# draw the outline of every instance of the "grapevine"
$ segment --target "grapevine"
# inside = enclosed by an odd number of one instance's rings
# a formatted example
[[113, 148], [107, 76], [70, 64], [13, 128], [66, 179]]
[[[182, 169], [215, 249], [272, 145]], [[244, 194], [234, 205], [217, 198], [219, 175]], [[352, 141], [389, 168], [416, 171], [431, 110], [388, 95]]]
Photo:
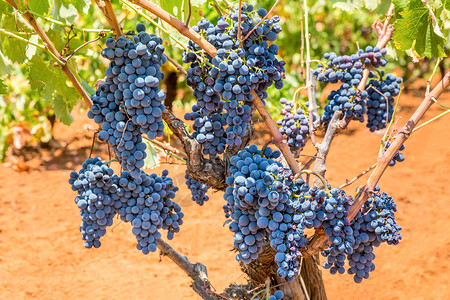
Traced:
[[[402, 227], [398, 224], [397, 203], [377, 185], [388, 166], [395, 167], [405, 160], [404, 145], [427, 110], [436, 101], [450, 84], [450, 73], [431, 92], [429, 87], [422, 103], [402, 128], [397, 128], [397, 107], [404, 79], [388, 72], [388, 42], [393, 39], [397, 48], [406, 48], [414, 58], [445, 56], [437, 37], [435, 45], [417, 43], [421, 38], [406, 33], [404, 28], [392, 25], [406, 22], [410, 8], [406, 3], [391, 4], [383, 22], [377, 20], [372, 27], [378, 38], [376, 43], [360, 48], [359, 43], [336, 50], [335, 45], [324, 47], [322, 60], [311, 60], [312, 48], [307, 1], [300, 5], [301, 55], [292, 60], [281, 58], [288, 53], [282, 41], [292, 34], [278, 0], [270, 10], [243, 2], [213, 1], [214, 13], [198, 13], [199, 4], [189, 1], [181, 8], [175, 5], [170, 13], [162, 8], [168, 3], [155, 4], [147, 0], [120, 1], [114, 5], [109, 1], [95, 1], [112, 30], [90, 29], [66, 23], [70, 20], [59, 18], [57, 9], [52, 7], [52, 17], [33, 4], [7, 0], [8, 8], [2, 10], [2, 20], [15, 20], [16, 30], [0, 28], [0, 34], [9, 39], [2, 40], [2, 52], [13, 41], [26, 44], [22, 63], [30, 68], [28, 76], [34, 87], [40, 85], [57, 118], [68, 125], [72, 120], [70, 112], [75, 104], [72, 92], [78, 92], [89, 107], [86, 114], [97, 126], [94, 134], [109, 153], [109, 161], [90, 156], [96, 149], [94, 144], [78, 171], [70, 172], [68, 181], [76, 195], [74, 201], [81, 217], [80, 233], [85, 248], [99, 248], [115, 218], [130, 224], [136, 249], [145, 255], [158, 250], [176, 263], [193, 280], [192, 287], [203, 299], [267, 299], [326, 298], [321, 273], [313, 256], [320, 253], [325, 257], [321, 266], [332, 274], [348, 274], [359, 284], [375, 270], [375, 249], [383, 244], [396, 245], [402, 240]], [[185, 214], [177, 200], [179, 189], [167, 170], [146, 173], [160, 162], [152, 145], [168, 138], [164, 153], [185, 161], [184, 180], [192, 200], [205, 209], [211, 202], [207, 191], [223, 192], [223, 209], [236, 261], [248, 276], [248, 285], [238, 285], [240, 293], [217, 293], [208, 278], [205, 266], [200, 263], [193, 264], [163, 239], [172, 240], [182, 232]], [[365, 124], [367, 134], [385, 130], [379, 157], [373, 166], [339, 188], [326, 175], [327, 158], [332, 142], [353, 120]], [[168, 61], [183, 75], [189, 92], [182, 92], [195, 101], [184, 116], [186, 124], [164, 105], [169, 84], [165, 78], [169, 71], [175, 74]], [[146, 25], [127, 16], [119, 22], [115, 12], [122, 4], [160, 29], [148, 34]], [[270, 136], [262, 149], [252, 139], [260, 116]], [[72, 58], [79, 54], [101, 58], [79, 74]], [[10, 76], [7, 63], [21, 62], [17, 55], [7, 54], [5, 59], [1, 52], [0, 68]], [[353, 193], [343, 189], [373, 169], [367, 181]], [[45, 69], [51, 75], [37, 78], [36, 66], [47, 62], [58, 67]], [[78, 32], [98, 35], [93, 39], [71, 44]], [[323, 90], [323, 107], [318, 109], [315, 79]], [[57, 34], [52, 26], [60, 26], [67, 35], [64, 40], [51, 41]], [[88, 75], [100, 81], [93, 90], [85, 80]], [[172, 136], [178, 137], [182, 152], [170, 145]], [[439, 25], [441, 20], [431, 7], [423, 3]], [[322, 124], [324, 137], [321, 141], [316, 141], [316, 133]], [[79, 13], [89, 11], [74, 2], [73, 6]], [[434, 26], [433, 34], [440, 36], [441, 26]], [[170, 49], [174, 40], [183, 50]], [[281, 90], [283, 97], [274, 97], [273, 90]], [[131, 22], [136, 31], [123, 31]], [[38, 21], [49, 21], [52, 25], [41, 27]], [[438, 59], [429, 83], [442, 60]], [[310, 157], [309, 161], [300, 163], [302, 155]], [[345, 48], [350, 49], [347, 54], [336, 54]], [[104, 71], [98, 72], [102, 62], [106, 62]], [[307, 96], [299, 96], [301, 90], [309, 91]], [[93, 47], [94, 42], [102, 45], [100, 50]], [[289, 95], [290, 87], [297, 89], [293, 95]], [[301, 79], [306, 64], [306, 80]], [[34, 54], [39, 50], [45, 59]], [[272, 142], [279, 150], [268, 147]], [[310, 152], [308, 141], [316, 152]]]

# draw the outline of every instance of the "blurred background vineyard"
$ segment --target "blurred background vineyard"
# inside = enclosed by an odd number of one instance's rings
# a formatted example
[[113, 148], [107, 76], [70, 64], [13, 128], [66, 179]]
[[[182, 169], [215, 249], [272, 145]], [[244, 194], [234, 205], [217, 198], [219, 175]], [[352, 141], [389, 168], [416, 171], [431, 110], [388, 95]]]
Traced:
[[[52, 129], [56, 118], [68, 126], [72, 120], [70, 114], [73, 109], [80, 110], [86, 109], [78, 94], [64, 76], [60, 76], [48, 63], [52, 58], [33, 45], [11, 38], [4, 34], [0, 34], [1, 41], [0, 50], [0, 161], [4, 161], [8, 155], [17, 154], [25, 147], [44, 147], [52, 142]], [[68, 1], [55, 1], [54, 6], [49, 0], [29, 1], [28, 5], [57, 48], [64, 55], [68, 55], [86, 42], [98, 38], [101, 30], [105, 30], [103, 37], [81, 48], [69, 62], [70, 67], [82, 79], [84, 87], [92, 93], [97, 80], [102, 78], [108, 63], [99, 55], [104, 45], [104, 39], [109, 33], [108, 26], [100, 10], [93, 5], [73, 5]], [[363, 9], [348, 12], [348, 7], [336, 7], [335, 1], [308, 0], [311, 50], [311, 59], [319, 60], [323, 53], [332, 51], [343, 54], [356, 52], [357, 48], [375, 44], [376, 38], [371, 26], [376, 19], [383, 16], [387, 11], [391, 1], [366, 1]], [[269, 89], [268, 107], [271, 112], [279, 111], [279, 98], [284, 97], [290, 99], [297, 88], [304, 85], [304, 70], [301, 57], [301, 5], [303, 1], [281, 0], [273, 12], [281, 17], [283, 30], [277, 41], [282, 59], [286, 61], [286, 74], [285, 87], [281, 90]], [[186, 85], [184, 76], [179, 74], [171, 64], [167, 63], [164, 67], [165, 78], [163, 87], [167, 92], [166, 106], [186, 110], [191, 107], [193, 99], [192, 92]], [[398, 51], [392, 46], [388, 47], [389, 62], [386, 69], [404, 77], [405, 89], [416, 77], [422, 77], [430, 71], [430, 59], [415, 63], [402, 51]], [[119, 20], [125, 32], [133, 29], [137, 21], [148, 24], [149, 31], [162, 35], [165, 41], [166, 54], [187, 68], [181, 61], [182, 49], [164, 33], [118, 1], [112, 1]], [[3, 0], [0, 4], [1, 23], [0, 27], [30, 41], [37, 42], [37, 36], [19, 20], [20, 15], [11, 13], [13, 9]], [[197, 0], [198, 7], [194, 8], [190, 24], [195, 24], [203, 15], [213, 20], [219, 16], [211, 4], [218, 2]], [[273, 5], [274, 1], [265, 0], [248, 2], [268, 9]], [[172, 13], [182, 19], [186, 19], [188, 13], [172, 8]], [[165, 27], [175, 37], [186, 44], [187, 40], [169, 27]], [[169, 8], [171, 2], [161, 0], [161, 6]], [[320, 101], [324, 100], [320, 93], [322, 86], [317, 88]], [[57, 87], [56, 93], [49, 86], [49, 82]], [[443, 70], [448, 63], [444, 60], [441, 66]], [[445, 22], [442, 27], [450, 27]]]

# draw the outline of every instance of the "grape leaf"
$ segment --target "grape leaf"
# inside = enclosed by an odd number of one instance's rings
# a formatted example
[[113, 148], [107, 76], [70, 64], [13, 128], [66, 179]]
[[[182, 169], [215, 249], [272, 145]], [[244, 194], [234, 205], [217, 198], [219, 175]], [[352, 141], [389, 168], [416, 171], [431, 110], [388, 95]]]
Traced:
[[30, 87], [40, 90], [44, 89], [44, 101], [51, 103], [55, 111], [55, 114], [58, 119], [65, 124], [68, 125], [72, 122], [72, 117], [70, 116], [70, 112], [76, 103], [76, 99], [79, 99], [79, 94], [74, 87], [70, 87], [67, 83], [67, 77], [61, 69], [55, 67], [50, 63], [45, 61], [39, 56], [34, 56], [31, 62], [30, 73], [29, 72], [30, 80]]
[[4, 74], [10, 74], [11, 71], [8, 63], [5, 59], [5, 58], [2, 52], [0, 50], [0, 74], [6, 75]]
[[28, 4], [29, 8], [34, 12], [45, 15], [48, 14], [50, 7], [50, 1], [48, 0], [31, 0], [33, 1], [29, 1]]
[[67, 3], [72, 3], [77, 10], [81, 15], [81, 13], [85, 14], [88, 12], [90, 4], [91, 4], [91, 0], [70, 0], [72, 1], [67, 1]]
[[91, 95], [96, 93], [96, 90], [93, 88], [80, 77], [78, 71], [78, 67], [76, 61], [73, 59], [69, 59], [67, 62], [67, 64], [70, 69], [76, 78], [81, 84], [81, 85], [88, 95]]
[[8, 93], [8, 91], [7, 84], [6, 86], [3, 82], [3, 79], [0, 79], [0, 94], [4, 94], [3, 95]]
[[52, 104], [55, 114], [56, 118], [64, 124], [66, 125], [70, 125], [73, 121], [73, 117], [69, 114], [73, 107], [74, 106], [69, 103], [65, 101], [62, 95], [58, 94], [57, 94], [52, 97]]
[[395, 7], [395, 11], [399, 13], [404, 10], [407, 9], [408, 5], [410, 1], [408, 0], [393, 0], [393, 3]]
[[428, 7], [420, 0], [412, 0], [401, 14], [402, 18], [397, 21], [394, 26], [396, 30], [393, 39], [398, 49], [406, 51], [412, 48], [419, 56], [433, 57], [445, 57], [444, 46], [446, 41], [439, 29], [438, 23], [439, 21], [434, 16], [432, 9]]
[[373, 10], [377, 9], [377, 8], [380, 4], [381, 0], [366, 0], [365, 3], [365, 8], [370, 9], [368, 10]]
[[[77, 15], [77, 10], [71, 3], [70, 5], [70, 1], [58, 0], [54, 0], [55, 4], [52, 10], [51, 14], [53, 18], [59, 21], [70, 24], [74, 21]], [[53, 24], [52, 28], [56, 29], [60, 29], [60, 27]]]
[[159, 159], [157, 152], [150, 141], [146, 140], [144, 140], [144, 142], [147, 146], [146, 153], [147, 155], [145, 159], [144, 160], [144, 167], [147, 168], [151, 169], [158, 166], [160, 162]]
[[[2, 42], [2, 46], [3, 54], [7, 57], [13, 62], [21, 63], [32, 58], [36, 52], [36, 46], [31, 45], [26, 42], [13, 38], [9, 38], [5, 35], [1, 34], [0, 38]], [[9, 31], [22, 31], [29, 32], [23, 25], [20, 21], [16, 19], [14, 15], [4, 15], [1, 26], [5, 29]], [[38, 36], [29, 34], [28, 38], [26, 35], [22, 36], [24, 38], [32, 42], [38, 43]]]

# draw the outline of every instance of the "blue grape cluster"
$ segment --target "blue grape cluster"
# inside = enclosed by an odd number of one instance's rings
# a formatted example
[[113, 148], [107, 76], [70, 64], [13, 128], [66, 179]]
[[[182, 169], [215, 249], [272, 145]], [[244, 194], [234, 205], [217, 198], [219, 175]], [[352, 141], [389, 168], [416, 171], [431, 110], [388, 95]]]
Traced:
[[[400, 153], [401, 150], [402, 152], [405, 148], [404, 144], [402, 144], [399, 150], [395, 155], [391, 161], [390, 162], [389, 166], [393, 167], [394, 165], [395, 167], [396, 162], [402, 162], [406, 159], [405, 158], [404, 154]], [[389, 142], [385, 142], [384, 144], [385, 150], [384, 148], [383, 153], [385, 153], [387, 149], [391, 146], [391, 143]]]
[[331, 190], [331, 197], [327, 198], [323, 206], [323, 210], [326, 215], [326, 221], [321, 224], [325, 228], [325, 233], [329, 238], [330, 243], [331, 241], [331, 246], [324, 251], [323, 253], [327, 258], [323, 265], [324, 269], [329, 269], [331, 274], [335, 274], [338, 272], [341, 274], [345, 273], [344, 265], [346, 256], [342, 253], [349, 254], [353, 253], [353, 244], [355, 243], [355, 239], [353, 236], [353, 231], [347, 219], [347, 212], [350, 206], [351, 197], [344, 194], [346, 193], [336, 188]]
[[327, 61], [325, 66], [321, 64], [318, 65], [318, 69], [313, 72], [319, 81], [326, 83], [337, 83], [340, 81], [343, 83], [348, 83], [354, 86], [358, 86], [361, 80], [364, 67], [375, 67], [373, 68], [383, 67], [387, 64], [387, 60], [384, 57], [388, 51], [384, 48], [380, 49], [377, 47], [367, 46], [365, 50], [361, 49], [355, 54], [340, 56], [333, 52], [324, 54], [324, 57]]
[[[283, 291], [279, 290], [275, 291], [273, 295], [271, 295], [268, 297], [261, 298], [261, 300], [265, 299], [270, 300], [282, 300], [284, 296], [284, 295]], [[253, 300], [260, 300], [260, 298], [253, 298]]]
[[364, 122], [364, 116], [366, 112], [365, 98], [367, 97], [367, 91], [358, 92], [356, 86], [353, 86], [347, 83], [343, 83], [339, 89], [330, 93], [327, 98], [328, 101], [326, 106], [324, 108], [324, 112], [322, 116], [322, 119], [326, 127], [327, 127], [335, 111], [343, 111], [346, 117], [350, 117], [361, 122]]
[[[200, 20], [197, 26], [191, 28], [200, 34], [217, 49], [217, 56], [213, 58], [204, 52], [201, 47], [192, 41], [189, 42], [188, 50], [183, 54], [183, 62], [190, 63], [190, 67], [187, 71], [187, 84], [193, 88], [197, 102], [193, 107], [193, 113], [185, 115], [186, 119], [193, 120], [196, 125], [194, 137], [203, 145], [211, 142], [204, 138], [206, 132], [217, 137], [218, 145], [209, 146], [203, 154], [213, 156], [223, 153], [226, 145], [241, 145], [242, 139], [247, 133], [246, 129], [251, 120], [252, 96], [251, 91], [254, 90], [261, 99], [267, 98], [267, 90], [273, 83], [277, 89], [283, 87], [284, 67], [285, 63], [276, 59], [278, 52], [278, 46], [274, 44], [269, 46], [268, 42], [274, 42], [282, 28], [277, 24], [280, 19], [278, 15], [266, 20], [251, 33], [249, 37], [240, 44], [238, 40], [238, 26], [241, 26], [241, 36], [248, 34], [267, 13], [264, 9], [253, 12], [253, 6], [243, 3], [241, 17], [241, 23], [237, 22], [240, 16], [238, 11], [231, 14], [229, 19], [220, 18], [215, 25], [206, 19]], [[213, 133], [210, 127], [205, 126], [210, 122], [213, 115], [220, 115], [224, 121], [219, 121], [224, 126], [215, 128]]]
[[69, 183], [72, 185], [72, 190], [76, 191], [79, 195], [75, 198], [75, 202], [79, 208], [82, 222], [80, 227], [80, 231], [82, 235], [82, 239], [85, 240], [85, 247], [90, 249], [93, 245], [96, 249], [101, 246], [100, 238], [105, 235], [107, 226], [113, 225], [113, 218], [116, 212], [115, 206], [115, 201], [118, 199], [117, 194], [117, 186], [114, 181], [113, 170], [107, 166], [106, 162], [101, 161], [99, 157], [94, 158], [88, 158], [82, 165], [82, 167], [78, 173], [74, 171], [70, 173]]
[[291, 149], [300, 150], [306, 145], [307, 137], [309, 133], [309, 126], [308, 117], [305, 113], [306, 107], [303, 108], [301, 107], [296, 108], [294, 101], [289, 101], [285, 98], [281, 98], [280, 103], [284, 106], [280, 113], [284, 117], [276, 122], [278, 126], [280, 126], [279, 130], [281, 134], [287, 137], [287, 144]]
[[[247, 264], [258, 258], [258, 254], [262, 251], [263, 240], [267, 239], [276, 253], [274, 259], [278, 266], [277, 275], [291, 282], [300, 272], [300, 250], [308, 244], [304, 231], [307, 228], [324, 228], [331, 245], [321, 253], [327, 258], [323, 265], [332, 274], [345, 273], [345, 259], [352, 260], [350, 267], [362, 268], [355, 261], [367, 262], [366, 271], [373, 268], [367, 261], [373, 262], [372, 247], [380, 245], [374, 240], [383, 241], [393, 244], [397, 243], [401, 237], [398, 232], [402, 229], [394, 222], [395, 203], [385, 194], [375, 194], [368, 201], [358, 217], [350, 223], [347, 218], [348, 210], [354, 199], [343, 191], [329, 186], [324, 190], [317, 187], [311, 187], [303, 180], [274, 160], [281, 154], [268, 148], [262, 152], [254, 144], [242, 150], [230, 159], [230, 177], [226, 178], [227, 187], [224, 196], [227, 203], [224, 207], [225, 214], [233, 220], [228, 227], [234, 234], [234, 246], [239, 252], [236, 256], [237, 260]], [[362, 251], [368, 253], [365, 258], [360, 258]], [[372, 213], [367, 205], [373, 208]]]
[[373, 252], [374, 247], [378, 247], [382, 243], [386, 243], [389, 245], [397, 245], [402, 238], [401, 233], [402, 229], [395, 221], [396, 204], [393, 199], [385, 193], [380, 193], [380, 187], [376, 186], [374, 192], [358, 213], [353, 221], [352, 226], [355, 238], [354, 253], [346, 255], [349, 262], [348, 274], [354, 275], [354, 282], [359, 283], [370, 276], [368, 274], [376, 268], [373, 262], [375, 256]]
[[161, 177], [155, 174], [148, 175], [142, 172], [140, 177], [136, 178], [132, 177], [129, 172], [125, 171], [120, 175], [118, 194], [123, 205], [118, 211], [120, 217], [123, 221], [130, 222], [133, 227], [132, 232], [136, 237], [138, 243], [136, 248], [144, 254], [156, 251], [157, 247], [157, 241], [161, 236], [159, 229], [164, 229], [168, 231], [167, 238], [171, 240], [174, 234], [180, 230], [179, 226], [183, 223], [182, 219], [184, 215], [181, 211], [181, 207], [170, 199], [173, 199], [178, 188], [173, 185], [173, 181], [168, 175], [168, 171], [164, 170]]
[[276, 221], [270, 222], [268, 218], [271, 213], [275, 213], [277, 207], [281, 208], [287, 200], [284, 194], [280, 194], [277, 192], [271, 192], [269, 188], [274, 184], [274, 180], [267, 168], [272, 164], [277, 162], [273, 161], [282, 154], [278, 151], [274, 151], [268, 146], [262, 154], [256, 145], [251, 145], [242, 150], [235, 156], [231, 157], [229, 166], [230, 176], [225, 181], [230, 185], [226, 189], [224, 197], [227, 202], [224, 208], [227, 211], [231, 212], [232, 221], [229, 226], [230, 230], [234, 233], [234, 247], [241, 252], [237, 254], [236, 259], [245, 263], [249, 263], [258, 258], [258, 254], [262, 251], [262, 241], [266, 234], [266, 228], [273, 228], [277, 227]]
[[153, 34], [146, 34], [144, 24], [137, 24], [138, 35], [130, 34], [122, 36], [115, 40], [111, 37], [107, 37], [106, 44], [107, 48], [103, 49], [101, 55], [111, 61], [105, 72], [105, 82], [100, 84], [95, 94], [90, 97], [94, 103], [87, 116], [102, 126], [98, 136], [100, 140], [108, 143], [114, 151], [124, 170], [130, 171], [131, 176], [138, 178], [144, 163], [146, 145], [142, 141], [142, 134], [146, 134], [149, 139], [154, 139], [158, 136], [162, 136], [164, 127], [162, 119], [162, 114], [165, 108], [162, 102], [165, 98], [165, 92], [159, 89], [158, 86], [164, 75], [160, 68], [167, 59], [163, 54], [164, 50], [162, 39]]
[[226, 143], [225, 131], [224, 128], [226, 121], [220, 113], [213, 113], [209, 115], [203, 116], [199, 113], [199, 109], [194, 104], [192, 112], [185, 115], [185, 119], [194, 121], [192, 127], [194, 131], [193, 136], [203, 147], [202, 151], [204, 155], [209, 155], [210, 157], [214, 157], [219, 154], [221, 154], [225, 151]]
[[381, 71], [379, 80], [372, 78], [366, 86], [368, 97], [366, 101], [367, 107], [367, 123], [366, 125], [372, 132], [378, 130], [385, 128], [392, 118], [394, 111], [394, 104], [395, 100], [394, 97], [398, 95], [400, 91], [400, 87], [402, 80], [402, 78], [389, 73], [385, 77], [383, 71]]
[[201, 183], [191, 178], [186, 169], [185, 175], [185, 179], [186, 179], [185, 183], [191, 192], [193, 202], [194, 200], [198, 205], [202, 206], [205, 202], [209, 200], [209, 198], [206, 194], [209, 188], [210, 187], [205, 184]]
[[167, 238], [172, 239], [175, 233], [179, 232], [184, 216], [179, 205], [172, 200], [178, 188], [173, 185], [173, 181], [168, 175], [168, 171], [164, 170], [161, 177], [155, 174], [148, 175], [141, 171], [140, 176], [136, 178], [128, 171], [123, 171], [119, 177], [98, 157], [93, 159], [89, 157], [82, 165], [82, 169], [78, 172], [71, 172], [69, 181], [73, 190], [78, 192], [79, 196], [74, 199], [80, 211], [82, 222], [80, 229], [86, 248], [94, 247], [98, 248], [101, 244], [99, 240], [106, 232], [106, 227], [113, 224], [113, 218], [117, 213], [123, 221], [130, 222], [133, 227], [132, 232], [136, 237], [138, 250], [145, 254], [156, 251], [158, 240], [161, 236], [159, 229], [167, 230]]
[[327, 126], [335, 111], [343, 111], [346, 117], [350, 117], [364, 123], [364, 115], [367, 111], [366, 106], [366, 100], [369, 94], [365, 91], [359, 91], [357, 87], [360, 83], [363, 76], [363, 71], [365, 67], [375, 67], [373, 68], [383, 67], [387, 64], [387, 60], [383, 58], [386, 54], [386, 49], [380, 49], [376, 47], [367, 46], [365, 50], [360, 49], [356, 54], [340, 56], [333, 52], [324, 54], [324, 57], [327, 61], [325, 65], [319, 64], [318, 69], [313, 72], [317, 80], [326, 83], [336, 83], [341, 82], [343, 83], [338, 90], [332, 91], [327, 99], [329, 103], [324, 107], [323, 122]]

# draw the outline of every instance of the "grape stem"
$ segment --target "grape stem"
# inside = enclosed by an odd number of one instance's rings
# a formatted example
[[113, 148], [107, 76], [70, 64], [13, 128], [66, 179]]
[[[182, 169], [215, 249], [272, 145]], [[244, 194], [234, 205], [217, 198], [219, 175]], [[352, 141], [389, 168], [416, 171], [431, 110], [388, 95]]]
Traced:
[[258, 24], [254, 26], [254, 28], [241, 40], [243, 41], [247, 39], [259, 25], [260, 25], [266, 20], [273, 10], [276, 7], [280, 0], [277, 0], [275, 3], [266, 15], [267, 16], [264, 16]]
[[105, 16], [109, 24], [111, 29], [113, 32], [116, 39], [120, 36], [124, 35], [123, 34], [121, 27], [117, 19], [116, 14], [115, 14], [110, 0], [95, 0], [95, 1], [97, 5]]
[[356, 176], [352, 179], [350, 180], [346, 180], [346, 182], [340, 186], [339, 185], [339, 189], [343, 189], [345, 187], [350, 185], [360, 178], [361, 177], [369, 172], [374, 169], [377, 165], [377, 163], [374, 163], [374, 164]]
[[146, 20], [151, 23], [158, 28], [163, 32], [169, 36], [169, 38], [170, 38], [176, 42], [181, 48], [186, 49], [186, 46], [180, 41], [176, 38], [168, 31], [162, 26], [156, 22], [150, 17], [148, 16], [140, 10], [136, 9], [137, 8], [133, 6], [133, 4], [126, 0], [119, 0], [123, 3], [130, 9], [134, 11], [137, 14], [141, 16]]
[[77, 27], [73, 25], [64, 23], [60, 21], [52, 19], [52, 18], [44, 16], [44, 15], [37, 13], [31, 10], [27, 9], [32, 15], [37, 16], [40, 18], [44, 19], [46, 21], [54, 24], [64, 28], [69, 28], [74, 29], [80, 31], [84, 33], [90, 32], [107, 33], [111, 31], [112, 30], [104, 29], [95, 29], [83, 28]]
[[[338, 130], [338, 125], [343, 114], [342, 111], [335, 111], [329, 124], [322, 142], [316, 145], [318, 151], [316, 155], [318, 158], [315, 163], [314, 171], [323, 177], [325, 177], [326, 167], [326, 158], [330, 149], [330, 146], [337, 130]], [[317, 177], [314, 181], [314, 184], [320, 188], [324, 188], [324, 186], [320, 180]]]
[[89, 107], [93, 106], [90, 97], [84, 89], [81, 84], [76, 77], [69, 68], [67, 64], [67, 60], [62, 57], [57, 50], [42, 28], [37, 22], [34, 16], [28, 11], [23, 11], [20, 0], [17, 5], [14, 0], [6, 0], [9, 4], [15, 8], [20, 13], [39, 36], [48, 50], [55, 59], [64, 63], [60, 67], [66, 75], [76, 89], [80, 94], [85, 102]]

